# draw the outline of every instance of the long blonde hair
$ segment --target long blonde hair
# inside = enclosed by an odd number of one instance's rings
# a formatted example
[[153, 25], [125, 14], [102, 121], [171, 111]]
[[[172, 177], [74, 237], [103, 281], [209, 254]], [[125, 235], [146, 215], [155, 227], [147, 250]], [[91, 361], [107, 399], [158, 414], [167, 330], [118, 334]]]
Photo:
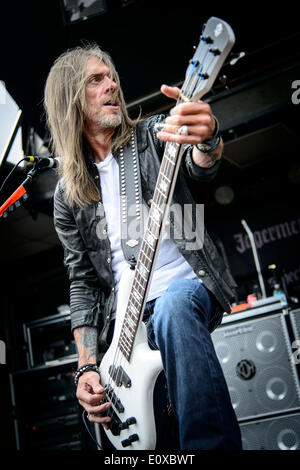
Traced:
[[131, 131], [137, 122], [130, 119], [127, 112], [124, 97], [120, 85], [120, 80], [113, 63], [108, 53], [101, 50], [97, 44], [89, 44], [84, 46], [68, 50], [56, 59], [49, 73], [45, 86], [44, 101], [47, 123], [51, 137], [51, 151], [60, 158], [59, 175], [63, 179], [66, 201], [72, 206], [76, 205], [80, 207], [94, 203], [99, 200], [99, 192], [95, 183], [88, 170], [86, 159], [84, 152], [83, 126], [85, 117], [86, 101], [85, 91], [86, 83], [86, 68], [87, 60], [91, 57], [95, 57], [104, 62], [110, 69], [112, 78], [118, 84], [118, 96], [121, 107], [122, 122], [115, 131], [112, 142], [112, 151], [116, 150], [129, 140]]

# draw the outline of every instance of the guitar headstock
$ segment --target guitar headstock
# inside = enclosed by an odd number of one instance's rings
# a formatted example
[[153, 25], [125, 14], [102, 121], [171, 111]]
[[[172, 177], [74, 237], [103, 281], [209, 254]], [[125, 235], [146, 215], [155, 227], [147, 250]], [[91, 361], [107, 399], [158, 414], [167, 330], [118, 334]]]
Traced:
[[196, 101], [200, 99], [211, 89], [216, 78], [225, 60], [232, 48], [235, 42], [235, 36], [233, 31], [229, 24], [219, 18], [211, 17], [205, 25], [201, 35], [199, 44], [188, 66], [184, 83], [181, 90], [183, 96], [190, 101]]

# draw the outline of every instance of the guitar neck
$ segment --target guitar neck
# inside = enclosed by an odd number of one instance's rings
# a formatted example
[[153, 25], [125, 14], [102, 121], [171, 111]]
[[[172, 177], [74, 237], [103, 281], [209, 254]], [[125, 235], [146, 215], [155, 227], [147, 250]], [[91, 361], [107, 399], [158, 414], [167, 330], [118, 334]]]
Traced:
[[[136, 332], [138, 327], [146, 300], [154, 265], [163, 231], [166, 217], [169, 211], [169, 207], [172, 197], [182, 154], [182, 146], [178, 144], [169, 142], [166, 146], [151, 206], [146, 229], [135, 270], [134, 278], [118, 344], [119, 348], [128, 361], [131, 355]], [[235, 36], [229, 24], [216, 17], [211, 17], [204, 27], [199, 44], [188, 66], [184, 83], [181, 90], [180, 100], [189, 101], [197, 101], [210, 90], [223, 63], [230, 51], [235, 41]]]
[[142, 242], [140, 251], [135, 268], [135, 273], [126, 312], [121, 330], [118, 344], [119, 348], [129, 362], [136, 333], [143, 311], [151, 281], [156, 258], [163, 233], [165, 222], [169, 212], [169, 208], [172, 198], [177, 175], [181, 160], [182, 152], [182, 147], [180, 144], [168, 142], [166, 145], [157, 181], [149, 214], [145, 232]]

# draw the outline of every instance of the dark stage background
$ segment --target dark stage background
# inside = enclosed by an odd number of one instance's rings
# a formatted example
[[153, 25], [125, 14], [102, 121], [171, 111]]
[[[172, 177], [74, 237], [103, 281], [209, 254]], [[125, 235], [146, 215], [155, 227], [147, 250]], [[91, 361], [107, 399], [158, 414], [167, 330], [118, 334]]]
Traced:
[[[272, 295], [273, 270], [268, 267], [274, 263], [292, 308], [298, 307], [293, 303], [300, 294], [300, 220], [299, 199], [300, 175], [299, 144], [300, 78], [299, 21], [292, 2], [285, 2], [280, 9], [266, 7], [260, 2], [217, 6], [189, 0], [183, 1], [106, 0], [107, 11], [68, 25], [60, 0], [29, 1], [6, 2], [1, 8], [0, 31], [1, 68], [0, 79], [22, 111], [22, 139], [25, 154], [47, 153], [48, 137], [42, 108], [43, 89], [47, 74], [54, 60], [62, 51], [86, 41], [95, 41], [110, 53], [117, 67], [131, 116], [168, 111], [172, 104], [159, 93], [161, 84], [182, 84], [186, 67], [200, 36], [203, 23], [211, 16], [217, 16], [229, 22], [237, 35], [233, 53], [247, 53], [233, 66], [226, 63], [211, 92], [205, 97], [219, 120], [225, 145], [224, 158], [217, 178], [210, 185], [194, 185], [192, 189], [197, 202], [205, 204], [205, 222], [232, 270], [238, 286], [238, 304], [258, 289], [257, 275], [248, 238], [241, 223], [244, 218], [254, 233], [268, 296]], [[39, 175], [29, 188], [29, 199], [0, 223], [1, 296], [0, 339], [5, 345], [5, 363], [0, 364], [0, 403], [2, 427], [5, 431], [5, 445], [7, 449], [40, 447], [68, 449], [63, 430], [68, 429], [68, 443], [74, 443], [74, 448], [94, 448], [83, 428], [74, 399], [71, 375], [77, 364], [50, 369], [41, 365], [62, 355], [72, 355], [74, 346], [69, 336], [68, 321], [53, 324], [48, 318], [59, 314], [58, 308], [68, 304], [68, 284], [62, 263], [63, 254], [52, 224], [52, 196], [56, 181], [55, 173], [51, 169]], [[24, 179], [27, 170], [19, 169], [10, 179], [1, 196], [1, 204]], [[4, 160], [0, 168], [0, 182], [6, 177], [13, 166]], [[40, 356], [30, 357], [28, 331], [31, 335], [32, 347]]]

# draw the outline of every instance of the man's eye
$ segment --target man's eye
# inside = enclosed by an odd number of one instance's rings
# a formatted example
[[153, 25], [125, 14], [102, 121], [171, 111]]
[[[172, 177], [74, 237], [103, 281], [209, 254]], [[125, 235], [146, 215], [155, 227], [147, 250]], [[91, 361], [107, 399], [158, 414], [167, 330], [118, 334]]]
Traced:
[[92, 76], [89, 81], [91, 83], [98, 83], [102, 81], [103, 80], [103, 76], [97, 75], [93, 76]]

